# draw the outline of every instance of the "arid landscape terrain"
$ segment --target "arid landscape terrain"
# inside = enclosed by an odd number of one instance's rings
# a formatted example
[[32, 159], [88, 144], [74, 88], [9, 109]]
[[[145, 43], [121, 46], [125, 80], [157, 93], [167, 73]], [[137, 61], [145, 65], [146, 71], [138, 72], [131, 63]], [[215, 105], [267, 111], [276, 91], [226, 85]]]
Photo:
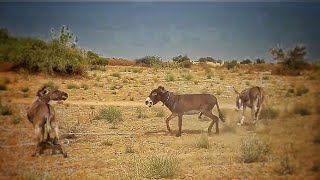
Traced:
[[[103, 71], [89, 71], [87, 77], [65, 77], [40, 74], [30, 74], [22, 72], [0, 72], [0, 78], [3, 86], [0, 92], [2, 108], [9, 107], [10, 113], [3, 113], [0, 117], [0, 179], [130, 179], [159, 178], [182, 179], [320, 179], [320, 126], [319, 121], [320, 107], [319, 103], [320, 89], [319, 73], [306, 74], [302, 76], [285, 76], [271, 75], [270, 72], [246, 73], [240, 69], [230, 70], [222, 68], [204, 68], [196, 65], [189, 69], [164, 69], [123, 66], [109, 66]], [[51, 155], [50, 149], [38, 157], [30, 157], [35, 148], [35, 137], [32, 125], [26, 118], [26, 109], [36, 98], [36, 91], [44, 85], [56, 86], [70, 95], [66, 102], [54, 105], [61, 130], [61, 137], [70, 141], [66, 148], [69, 158], [63, 158], [61, 154]], [[181, 137], [174, 136], [178, 128], [177, 117], [169, 122], [174, 133], [166, 132], [165, 119], [170, 115], [170, 111], [160, 103], [150, 108], [143, 104], [151, 91], [161, 85], [175, 94], [192, 93], [210, 93], [217, 97], [223, 114], [226, 118], [226, 123], [220, 122], [220, 134], [206, 134], [210, 122], [209, 118], [198, 119], [197, 115], [184, 116]], [[254, 86], [262, 86], [266, 93], [266, 99], [261, 117], [257, 124], [252, 124], [249, 108], [246, 112], [245, 125], [237, 126], [241, 113], [234, 110], [236, 94], [232, 89], [233, 85], [238, 90]], [[110, 123], [103, 118], [98, 118], [102, 111], [112, 107], [120, 114], [114, 122]], [[159, 174], [159, 168], [169, 170]], [[216, 107], [212, 113], [217, 114]]]

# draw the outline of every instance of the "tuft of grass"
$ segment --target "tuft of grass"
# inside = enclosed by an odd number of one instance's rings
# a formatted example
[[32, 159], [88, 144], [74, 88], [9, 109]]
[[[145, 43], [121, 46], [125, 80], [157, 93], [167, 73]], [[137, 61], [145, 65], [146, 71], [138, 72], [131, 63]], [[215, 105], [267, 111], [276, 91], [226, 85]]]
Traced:
[[143, 119], [147, 117], [145, 113], [143, 111], [141, 107], [138, 107], [136, 110], [137, 117], [141, 119]]
[[247, 163], [257, 162], [263, 160], [266, 155], [270, 152], [270, 145], [255, 137], [249, 137], [248, 139], [242, 140], [241, 146], [240, 150], [241, 154], [240, 158], [242, 162]]
[[53, 82], [51, 81], [49, 81], [45, 83], [42, 85], [42, 89], [44, 87], [48, 87], [52, 89], [58, 89], [59, 88], [58, 85], [57, 85]]
[[111, 141], [107, 140], [103, 141], [101, 144], [104, 146], [112, 146], [113, 144]]
[[0, 86], [0, 90], [5, 91], [7, 90], [7, 86], [6, 85], [1, 83]]
[[175, 81], [175, 77], [172, 73], [168, 73], [166, 76], [166, 78], [165, 78], [167, 82]]
[[133, 68], [132, 72], [135, 73], [142, 73], [143, 71], [143, 69], [141, 68]]
[[268, 76], [263, 76], [262, 79], [265, 80], [269, 80], [271, 78]]
[[294, 105], [293, 110], [292, 110], [294, 114], [297, 114], [302, 116], [306, 116], [311, 114], [311, 110], [310, 109], [312, 108], [307, 107], [309, 106], [302, 103], [298, 103]]
[[91, 105], [90, 104], [90, 109], [95, 109], [95, 106]]
[[88, 85], [83, 83], [82, 85], [81, 83], [81, 88], [85, 89], [83, 90], [88, 90], [89, 88], [89, 86]]
[[210, 74], [206, 74], [206, 78], [209, 79], [213, 78], [212, 77], [212, 75]]
[[152, 179], [168, 178], [173, 177], [177, 169], [178, 162], [176, 157], [174, 156], [165, 155], [157, 154], [156, 153], [152, 155], [146, 158], [146, 159], [143, 163], [143, 175], [145, 178]]
[[8, 115], [12, 115], [12, 112], [9, 106], [7, 105], [0, 104], [0, 115], [4, 116]]
[[197, 85], [199, 84], [199, 81], [194, 81], [194, 84]]
[[134, 97], [130, 97], [130, 101], [134, 101]]
[[79, 88], [76, 84], [72, 83], [68, 84], [67, 85], [67, 89], [78, 89]]
[[261, 120], [262, 119], [274, 119], [278, 117], [279, 115], [279, 110], [276, 109], [270, 106], [264, 106], [266, 107], [262, 107], [260, 115]]
[[290, 159], [288, 155], [285, 156], [285, 157], [280, 160], [279, 165], [277, 170], [276, 168], [276, 172], [280, 174], [281, 175], [292, 175], [294, 172], [294, 166]]
[[135, 153], [135, 151], [133, 145], [126, 145], [125, 152], [125, 153], [129, 154], [130, 153]]
[[309, 89], [303, 85], [300, 85], [296, 87], [296, 89], [295, 93], [296, 91], [295, 95], [298, 96], [303, 96], [301, 95], [305, 94], [309, 92]]
[[121, 74], [119, 72], [115, 72], [111, 74], [111, 76], [119, 78], [121, 77]]
[[29, 87], [25, 87], [20, 90], [24, 93], [29, 92], [30, 88], [29, 90]]
[[123, 120], [122, 114], [121, 110], [120, 110], [117, 108], [113, 106], [109, 106], [109, 107], [102, 108], [96, 118], [97, 119], [101, 119], [105, 120], [110, 123], [115, 127], [119, 122]]
[[319, 162], [315, 162], [311, 168], [310, 170], [314, 172], [319, 172], [320, 170], [320, 163]]
[[313, 142], [319, 144], [320, 144], [320, 131], [316, 131], [318, 132], [313, 136]]
[[155, 114], [156, 117], [164, 117], [165, 116], [165, 112], [164, 112], [163, 108], [156, 108], [155, 111], [156, 111]]
[[14, 116], [12, 119], [12, 124], [18, 124], [22, 121], [21, 117], [17, 116]]
[[190, 72], [182, 74], [182, 77], [185, 79], [189, 81], [190, 80], [193, 78], [192, 74]]
[[248, 81], [245, 82], [246, 85], [250, 85], [250, 82]]
[[209, 149], [209, 144], [208, 135], [206, 133], [202, 133], [196, 144], [196, 145], [198, 148], [202, 148]]

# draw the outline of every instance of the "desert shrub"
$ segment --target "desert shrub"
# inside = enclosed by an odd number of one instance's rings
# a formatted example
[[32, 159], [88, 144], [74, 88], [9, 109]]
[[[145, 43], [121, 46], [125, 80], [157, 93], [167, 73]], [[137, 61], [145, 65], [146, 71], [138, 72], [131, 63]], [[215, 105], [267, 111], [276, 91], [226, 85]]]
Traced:
[[[87, 64], [87, 58], [83, 56], [81, 50], [74, 46], [69, 46], [65, 41], [61, 41], [54, 38], [50, 41], [46, 42], [42, 40], [34, 38], [25, 38], [21, 37], [17, 38], [8, 34], [8, 39], [4, 43], [0, 43], [0, 53], [2, 56], [0, 59], [1, 62], [5, 62], [13, 64], [13, 68], [18, 69], [22, 69], [26, 70], [30, 72], [44, 72], [50, 74], [82, 75], [85, 75]], [[65, 35], [63, 31], [60, 37]]]
[[320, 162], [315, 162], [312, 166], [310, 170], [314, 172], [319, 172], [320, 170]]
[[167, 74], [165, 79], [167, 80], [165, 81], [171, 82], [169, 81], [174, 81], [175, 80], [175, 76], [171, 73], [169, 73]]
[[58, 85], [57, 85], [53, 82], [51, 81], [47, 81], [49, 82], [44, 83], [41, 88], [46, 87], [48, 87], [52, 89], [58, 89], [59, 88]]
[[176, 171], [178, 163], [177, 158], [174, 156], [164, 155], [158, 154], [154, 154], [146, 158], [146, 160], [142, 163], [144, 164], [142, 169], [144, 174], [143, 175], [144, 177], [152, 179], [167, 178], [173, 177]]
[[95, 118], [97, 119], [101, 119], [105, 120], [113, 125], [117, 125], [119, 122], [123, 120], [122, 114], [121, 110], [117, 109], [116, 107], [110, 106], [111, 107], [106, 107], [101, 109], [97, 117]]
[[101, 144], [104, 146], [112, 146], [113, 144], [111, 141], [107, 140], [103, 141]]
[[134, 147], [132, 144], [130, 145], [126, 145], [125, 152], [125, 153], [129, 154], [127, 153], [134, 153], [135, 152]]
[[121, 77], [121, 74], [119, 72], [115, 72], [111, 74], [111, 76], [119, 78]]
[[311, 108], [307, 105], [303, 103], [296, 103], [293, 108], [292, 110], [294, 114], [300, 115], [302, 116], [306, 116], [311, 114]]
[[182, 74], [182, 77], [187, 80], [191, 80], [193, 77], [191, 73], [189, 72], [187, 73]]
[[91, 66], [91, 70], [105, 70], [105, 66], [108, 64], [108, 60], [107, 58], [103, 58], [99, 56], [99, 55], [91, 51], [89, 51], [85, 54], [87, 55], [88, 62]]
[[197, 147], [199, 148], [203, 148], [207, 149], [209, 148], [209, 144], [208, 135], [204, 133], [202, 133], [196, 144]]
[[17, 116], [13, 116], [15, 117], [12, 117], [12, 124], [18, 124], [22, 121], [21, 117]]
[[301, 75], [302, 71], [309, 68], [309, 64], [307, 62], [305, 58], [307, 51], [305, 46], [296, 46], [295, 48], [291, 49], [286, 52], [283, 49], [279, 48], [273, 48], [269, 51], [274, 58], [274, 60], [278, 61], [280, 66], [276, 66], [278, 67], [272, 71], [272, 74], [283, 75], [290, 75], [294, 76]]
[[206, 74], [206, 78], [209, 79], [213, 78], [212, 77], [212, 75], [210, 74]]
[[294, 166], [288, 155], [285, 156], [285, 157], [280, 160], [278, 167], [275, 171], [281, 175], [292, 175], [294, 172]]
[[296, 91], [295, 95], [298, 96], [303, 96], [301, 95], [305, 94], [309, 92], [309, 89], [303, 85], [300, 85], [296, 87]]
[[5, 91], [7, 90], [7, 86], [4, 84], [0, 84], [0, 90]]
[[83, 88], [85, 90], [89, 89], [89, 86], [88, 85], [83, 83], [82, 85], [81, 83], [81, 88]]
[[75, 83], [71, 83], [67, 85], [67, 89], [78, 89], [79, 88], [78, 85], [75, 84]]
[[163, 108], [156, 108], [155, 111], [156, 111], [155, 114], [156, 117], [164, 117], [165, 116], [165, 112], [164, 112]]
[[157, 66], [161, 66], [162, 62], [161, 58], [158, 56], [146, 56], [135, 60], [135, 63], [138, 65], [146, 66], [148, 67]]
[[267, 106], [262, 107], [260, 115], [261, 120], [262, 119], [274, 119], [278, 117], [279, 115], [279, 110], [276, 109], [269, 105]]
[[270, 145], [255, 137], [249, 137], [248, 139], [242, 140], [241, 146], [240, 150], [241, 154], [240, 158], [242, 162], [246, 163], [250, 163], [260, 161], [264, 159], [265, 155], [267, 155], [270, 151]]
[[6, 116], [7, 115], [12, 115], [12, 112], [9, 106], [7, 105], [3, 105], [1, 102], [0, 104], [0, 115]]
[[226, 61], [223, 66], [224, 68], [225, 66], [228, 70], [233, 69], [239, 67], [239, 65], [236, 60], [234, 60], [230, 62]]
[[141, 107], [138, 107], [136, 110], [137, 117], [141, 119], [143, 119], [147, 117], [147, 115], [146, 115]]
[[181, 55], [175, 57], [174, 58], [173, 56], [172, 61], [178, 65], [179, 66], [185, 68], [191, 68], [192, 64], [192, 62], [191, 62], [189, 57], [186, 55], [183, 56]]
[[29, 91], [29, 88], [28, 87], [24, 87], [20, 90], [25, 93]]
[[269, 80], [271, 78], [268, 76], [263, 76], [262, 79], [265, 80]]
[[142, 73], [143, 71], [143, 69], [141, 68], [133, 68], [132, 72], [135, 73]]

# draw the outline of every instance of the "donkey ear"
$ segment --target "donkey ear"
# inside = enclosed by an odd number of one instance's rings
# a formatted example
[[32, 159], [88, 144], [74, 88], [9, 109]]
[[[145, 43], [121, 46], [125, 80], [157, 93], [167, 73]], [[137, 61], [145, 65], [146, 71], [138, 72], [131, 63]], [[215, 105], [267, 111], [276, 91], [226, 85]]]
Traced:
[[159, 86], [158, 89], [162, 92], [166, 91], [164, 90], [166, 89], [162, 86]]
[[238, 95], [239, 95], [239, 93], [235, 88], [234, 86], [233, 88], [234, 92]]

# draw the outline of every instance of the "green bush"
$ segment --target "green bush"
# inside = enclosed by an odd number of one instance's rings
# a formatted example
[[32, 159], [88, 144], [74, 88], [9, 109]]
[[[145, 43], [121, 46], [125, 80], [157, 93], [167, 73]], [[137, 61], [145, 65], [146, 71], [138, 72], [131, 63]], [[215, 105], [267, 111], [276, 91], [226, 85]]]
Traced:
[[122, 114], [121, 110], [120, 110], [115, 107], [112, 106], [108, 107], [101, 109], [97, 117], [95, 118], [99, 119], [103, 119], [110, 123], [114, 125], [118, 124], [119, 122], [123, 120]]
[[39, 39], [33, 38], [12, 37], [8, 32], [1, 28], [0, 33], [1, 36], [6, 36], [7, 38], [0, 43], [0, 63], [3, 62], [12, 63], [14, 68], [19, 69], [24, 69], [30, 72], [43, 72], [51, 74], [58, 73], [56, 74], [77, 75], [84, 75], [86, 70], [87, 62], [87, 58], [83, 54], [80, 49], [73, 47], [67, 46], [59, 41], [55, 39], [48, 42]]
[[144, 175], [146, 178], [155, 179], [164, 178], [168, 178], [173, 177], [177, 168], [178, 162], [176, 158], [177, 157], [164, 155], [155, 154], [151, 156], [150, 156], [145, 160], [144, 165], [143, 172], [144, 170]]
[[228, 70], [233, 69], [239, 67], [239, 65], [236, 60], [234, 60], [230, 62], [226, 61], [223, 66], [227, 68]]
[[4, 115], [2, 116], [8, 115], [12, 115], [12, 112], [9, 106], [7, 105], [0, 104], [0, 115]]
[[169, 81], [174, 81], [175, 80], [175, 76], [171, 73], [169, 73], [167, 74], [165, 79], [167, 80], [165, 81], [171, 82]]
[[197, 142], [196, 146], [199, 148], [203, 148], [208, 149], [209, 147], [209, 142], [207, 134], [203, 133], [202, 133], [198, 141]]

